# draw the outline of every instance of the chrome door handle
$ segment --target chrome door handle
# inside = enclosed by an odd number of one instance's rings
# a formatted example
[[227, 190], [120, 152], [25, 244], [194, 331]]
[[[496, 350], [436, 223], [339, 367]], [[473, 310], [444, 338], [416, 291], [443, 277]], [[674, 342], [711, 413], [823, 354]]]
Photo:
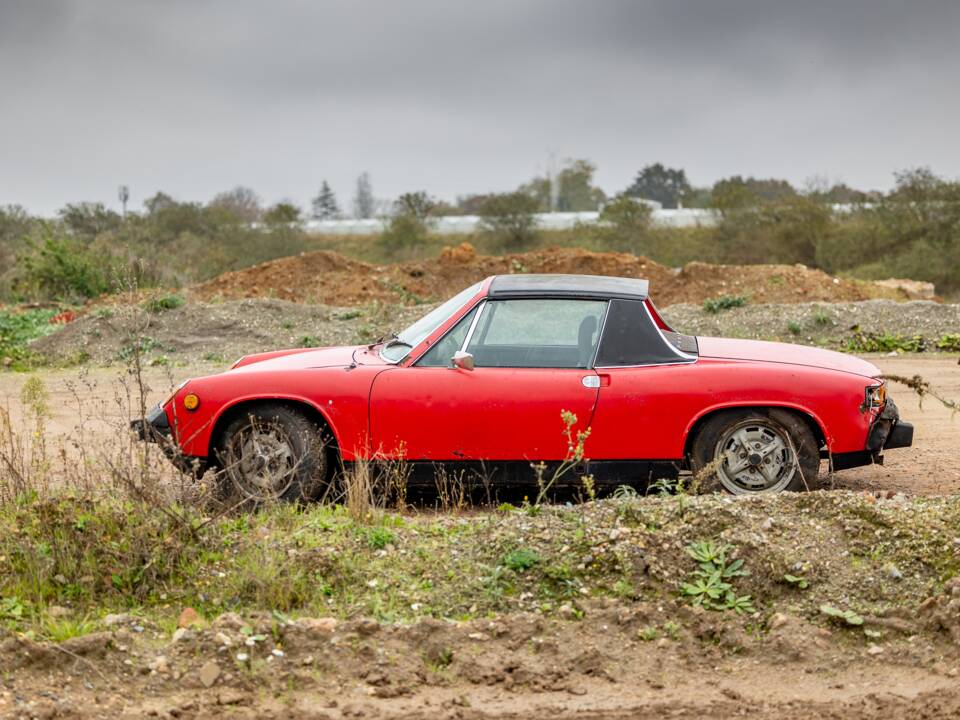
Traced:
[[599, 376], [595, 375], [590, 375], [582, 377], [581, 382], [584, 387], [594, 389], [599, 388], [601, 384]]

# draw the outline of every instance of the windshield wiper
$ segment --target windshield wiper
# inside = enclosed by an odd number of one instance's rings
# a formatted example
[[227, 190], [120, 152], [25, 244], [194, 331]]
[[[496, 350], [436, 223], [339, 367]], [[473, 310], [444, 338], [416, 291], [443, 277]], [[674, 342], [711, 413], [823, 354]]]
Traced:
[[376, 346], [387, 341], [387, 346], [389, 346], [399, 339], [399, 336], [395, 333], [392, 332], [380, 337], [368, 345], [367, 346], [367, 350], [372, 350]]

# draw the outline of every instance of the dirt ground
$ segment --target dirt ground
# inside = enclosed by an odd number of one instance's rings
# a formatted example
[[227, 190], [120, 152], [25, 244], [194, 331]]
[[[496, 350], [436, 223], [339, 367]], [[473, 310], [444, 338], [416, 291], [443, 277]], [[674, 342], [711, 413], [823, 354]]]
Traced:
[[[955, 623], [960, 583], [922, 608], [943, 614], [949, 633], [928, 630], [934, 617], [905, 617], [894, 607], [882, 618], [883, 640], [874, 641], [841, 628], [831, 630], [793, 615], [774, 615], [760, 634], [749, 617], [732, 621], [679, 604], [604, 600], [583, 603], [584, 617], [547, 619], [527, 612], [461, 623], [427, 619], [411, 626], [380, 624], [370, 620], [301, 619], [290, 623], [264, 612], [258, 619], [223, 615], [208, 626], [190, 628], [171, 638], [170, 630], [131, 616], [110, 621], [108, 631], [75, 637], [57, 645], [34, 643], [29, 637], [0, 633], [0, 717], [19, 718], [417, 718], [532, 718], [614, 720], [633, 718], [747, 718], [799, 720], [812, 717], [877, 720], [960, 718], [960, 634]], [[890, 387], [904, 417], [916, 425], [915, 448], [887, 453], [887, 463], [837, 474], [837, 488], [880, 494], [936, 495], [960, 492], [956, 445], [960, 420], [930, 397], [921, 406], [909, 389]], [[46, 436], [68, 450], [78, 438], [108, 443], [122, 431], [136, 402], [133, 380], [115, 367], [38, 372], [49, 392], [51, 417]], [[960, 369], [954, 356], [870, 357], [888, 374], [922, 376], [947, 397], [960, 398]], [[147, 402], [160, 401], [184, 376], [220, 371], [222, 363], [195, 363], [188, 368], [153, 367], [146, 370]], [[0, 372], [0, 400], [20, 423], [26, 413], [19, 396], [28, 375]], [[252, 623], [257, 641], [241, 628]]]
[[324, 250], [276, 260], [242, 270], [227, 273], [190, 289], [192, 298], [203, 300], [267, 297], [299, 302], [335, 305], [362, 305], [375, 300], [388, 303], [437, 302], [490, 275], [514, 273], [577, 273], [643, 278], [650, 281], [651, 295], [661, 307], [680, 302], [702, 303], [705, 299], [725, 295], [745, 295], [754, 303], [834, 302], [863, 300], [873, 298], [906, 299], [915, 298], [915, 283], [883, 284], [836, 278], [802, 265], [713, 265], [695, 262], [675, 271], [650, 259], [625, 253], [602, 253], [576, 249], [556, 249], [499, 256], [479, 256], [468, 243], [444, 249], [439, 258], [377, 267]]
[[662, 619], [663, 608], [614, 601], [598, 607], [586, 605], [583, 620], [547, 620], [532, 613], [461, 623], [427, 620], [411, 626], [387, 625], [364, 619], [342, 622], [317, 617], [276, 626], [251, 648], [239, 630], [248, 621], [228, 612], [207, 628], [184, 630], [173, 643], [136, 618], [119, 616], [111, 630], [44, 647], [21, 637], [0, 639], [0, 666], [7, 671], [0, 687], [0, 716], [14, 718], [199, 718], [203, 717], [340, 719], [345, 718], [534, 718], [616, 720], [631, 718], [725, 718], [742, 716], [761, 719], [856, 718], [875, 720], [954, 718], [960, 715], [957, 646], [941, 639], [897, 638], [881, 645], [868, 644], [840, 629], [832, 631], [793, 617], [774, 615], [762, 637], [745, 632], [746, 623], [723, 624], [708, 612], [670, 607], [683, 629], [654, 638], [644, 632]]
[[[893, 491], [914, 495], [940, 495], [960, 492], [960, 466], [957, 447], [960, 440], [960, 418], [932, 398], [919, 399], [910, 389], [891, 383], [890, 393], [896, 400], [902, 416], [915, 425], [914, 448], [887, 452], [884, 466], [874, 465], [845, 471], [835, 475], [835, 487], [848, 490]], [[121, 368], [82, 368], [39, 372], [50, 394], [51, 418], [47, 428], [52, 443], [61, 442], [69, 446], [81, 431], [88, 440], [109, 441], [123, 426], [137, 402], [138, 393], [130, 377]], [[919, 374], [947, 398], [960, 399], [960, 368], [956, 356], [916, 355], [868, 357], [886, 373], [907, 377]], [[163, 400], [177, 383], [188, 377], [223, 371], [225, 365], [215, 362], [198, 362], [185, 368], [151, 367], [144, 370], [148, 406]], [[9, 407], [15, 420], [24, 417], [19, 395], [28, 375], [0, 372], [0, 406]]]

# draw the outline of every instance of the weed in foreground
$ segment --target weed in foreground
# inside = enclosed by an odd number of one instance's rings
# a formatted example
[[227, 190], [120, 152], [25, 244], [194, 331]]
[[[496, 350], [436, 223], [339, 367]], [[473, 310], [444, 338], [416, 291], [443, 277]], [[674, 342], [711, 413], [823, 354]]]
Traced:
[[748, 574], [743, 568], [744, 563], [742, 559], [729, 560], [728, 555], [734, 548], [729, 544], [720, 544], [710, 540], [690, 544], [686, 549], [687, 554], [697, 562], [698, 567], [692, 574], [691, 581], [682, 584], [680, 592], [694, 604], [712, 610], [732, 610], [740, 614], [755, 612], [751, 596], [737, 594], [733, 585], [734, 579]]

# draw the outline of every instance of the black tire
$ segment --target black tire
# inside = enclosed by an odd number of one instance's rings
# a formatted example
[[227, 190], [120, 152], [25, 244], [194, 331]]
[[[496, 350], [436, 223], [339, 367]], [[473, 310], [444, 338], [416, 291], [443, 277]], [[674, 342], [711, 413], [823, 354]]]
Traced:
[[234, 418], [228, 423], [220, 437], [217, 454], [221, 470], [221, 486], [223, 494], [238, 501], [258, 505], [274, 501], [295, 502], [315, 499], [324, 488], [327, 477], [327, 455], [322, 428], [297, 409], [281, 404], [265, 404], [253, 407]]
[[754, 494], [805, 490], [814, 487], [819, 471], [819, 445], [809, 425], [801, 418], [790, 411], [774, 408], [723, 411], [709, 418], [700, 428], [693, 442], [690, 455], [690, 464], [695, 475], [717, 461], [708, 479], [718, 483], [723, 490], [732, 494]]

